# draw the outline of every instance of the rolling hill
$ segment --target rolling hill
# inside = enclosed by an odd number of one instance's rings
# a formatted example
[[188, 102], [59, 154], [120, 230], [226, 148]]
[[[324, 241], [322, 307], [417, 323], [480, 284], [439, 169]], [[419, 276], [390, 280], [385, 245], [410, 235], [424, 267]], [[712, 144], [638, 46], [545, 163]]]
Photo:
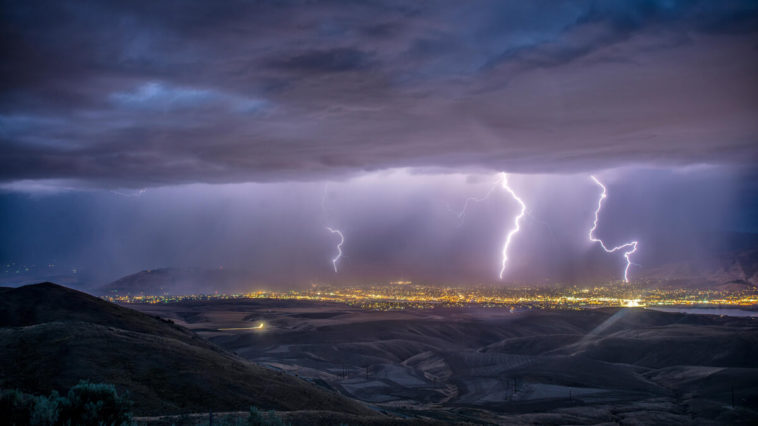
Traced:
[[53, 390], [63, 391], [82, 379], [115, 384], [120, 391], [128, 391], [135, 404], [135, 413], [143, 415], [232, 410], [244, 410], [253, 405], [261, 408], [281, 410], [324, 410], [361, 415], [377, 413], [357, 402], [295, 377], [268, 369], [242, 359], [206, 341], [190, 331], [171, 322], [110, 303], [80, 292], [50, 283], [0, 289], [0, 388], [17, 388], [29, 393], [46, 394]]
[[[580, 310], [529, 310], [510, 312], [502, 309], [448, 308], [390, 311], [374, 311], [339, 304], [258, 299], [205, 302], [179, 302], [162, 305], [134, 304], [135, 309], [175, 320], [218, 345], [253, 361], [321, 381], [344, 395], [409, 416], [422, 415], [442, 421], [468, 421], [499, 424], [755, 424], [758, 414], [754, 409], [758, 399], [758, 326], [752, 318], [662, 312], [643, 308], [604, 308]], [[248, 333], [240, 329], [263, 321], [267, 325], [266, 333]]]

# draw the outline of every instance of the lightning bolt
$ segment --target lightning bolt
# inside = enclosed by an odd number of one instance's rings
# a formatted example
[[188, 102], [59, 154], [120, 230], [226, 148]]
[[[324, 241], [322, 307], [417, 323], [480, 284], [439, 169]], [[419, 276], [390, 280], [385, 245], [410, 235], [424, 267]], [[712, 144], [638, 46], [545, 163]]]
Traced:
[[332, 260], [332, 262], [335, 273], [339, 272], [338, 271], [337, 263], [342, 256], [343, 252], [342, 251], [342, 246], [344, 242], [344, 235], [340, 230], [332, 228], [327, 225], [326, 229], [333, 234], [337, 234], [341, 239], [337, 245], [338, 254]]
[[[333, 228], [329, 226], [324, 227], [330, 232], [338, 235], [340, 239], [337, 245], [337, 255], [332, 260], [333, 268], [336, 274], [338, 272], [338, 268], [337, 264], [343, 255], [342, 246], [345, 240], [344, 235], [339, 229]], [[328, 215], [327, 202], [329, 183], [328, 182], [324, 184], [324, 189], [321, 201], [321, 208], [325, 219]]]
[[527, 208], [524, 202], [514, 191], [508, 184], [506, 172], [500, 173], [502, 188], [509, 192], [513, 199], [519, 203], [521, 207], [520, 213], [514, 218], [514, 227], [508, 232], [502, 251], [501, 269], [500, 272], [499, 277], [502, 281], [508, 259], [508, 250], [514, 235], [519, 232], [521, 219], [525, 216]]
[[595, 176], [591, 176], [591, 178], [596, 184], [602, 188], [602, 192], [598, 200], [597, 207], [594, 213], [594, 220], [592, 228], [588, 231], [588, 237], [591, 242], [599, 243], [605, 252], [612, 253], [627, 248], [632, 248], [623, 252], [626, 260], [626, 265], [624, 271], [624, 281], [628, 283], [629, 281], [628, 275], [629, 269], [632, 263], [630, 257], [637, 250], [638, 242], [634, 241], [627, 242], [621, 245], [609, 249], [602, 240], [594, 237], [593, 235], [597, 228], [599, 219], [599, 213], [602, 207], [604, 201], [607, 197], [607, 188]]
[[128, 197], [138, 197], [145, 193], [147, 191], [146, 187], [141, 189], [137, 190], [134, 192], [126, 192], [115, 190], [111, 190], [112, 193], [123, 196]]
[[465, 200], [463, 206], [461, 210], [457, 212], [455, 211], [448, 205], [448, 210], [454, 214], [455, 214], [459, 221], [459, 226], [462, 225], [465, 214], [468, 208], [471, 204], [476, 203], [482, 202], [488, 200], [497, 188], [501, 183], [504, 174], [500, 174], [496, 180], [485, 194], [484, 196], [478, 197], [470, 197]]
[[329, 185], [328, 181], [324, 186], [323, 194], [321, 200], [321, 205], [322, 213], [326, 216], [328, 212], [327, 211], [326, 203], [328, 194]]

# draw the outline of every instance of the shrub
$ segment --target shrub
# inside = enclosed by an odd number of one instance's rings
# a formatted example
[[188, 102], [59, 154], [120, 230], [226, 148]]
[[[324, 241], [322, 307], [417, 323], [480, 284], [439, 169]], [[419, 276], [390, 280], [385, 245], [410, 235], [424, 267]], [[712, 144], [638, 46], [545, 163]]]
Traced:
[[59, 425], [68, 426], [72, 425], [95, 426], [119, 426], [130, 423], [131, 419], [130, 409], [132, 404], [127, 398], [119, 396], [113, 385], [105, 384], [93, 384], [83, 381], [71, 388], [66, 396], [61, 396], [54, 390], [49, 397], [29, 395], [18, 390], [0, 391], [0, 409], [3, 424], [44, 426]]
[[271, 411], [265, 412], [258, 410], [255, 406], [251, 406], [248, 419], [248, 426], [286, 426], [286, 424], [277, 416], [273, 410]]
[[110, 384], [98, 384], [81, 381], [69, 390], [67, 397], [63, 402], [60, 415], [62, 422], [86, 426], [117, 425], [128, 424], [131, 419], [130, 411], [131, 403], [127, 398], [119, 396], [114, 386]]
[[3, 413], [3, 417], [5, 422], [10, 425], [21, 425], [30, 424], [31, 416], [36, 402], [34, 396], [26, 394], [17, 390], [7, 390], [0, 393], [0, 413]]
[[61, 406], [65, 404], [66, 398], [60, 396], [57, 391], [53, 391], [49, 397], [40, 396], [35, 397], [36, 403], [30, 417], [30, 424], [35, 425], [53, 425], [57, 424], [59, 419]]

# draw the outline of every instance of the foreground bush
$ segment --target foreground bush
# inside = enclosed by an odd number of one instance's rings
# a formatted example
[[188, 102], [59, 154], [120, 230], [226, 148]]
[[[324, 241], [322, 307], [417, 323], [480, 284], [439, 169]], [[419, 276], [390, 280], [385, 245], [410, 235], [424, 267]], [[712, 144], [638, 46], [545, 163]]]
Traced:
[[273, 411], [265, 412], [259, 410], [255, 407], [251, 406], [248, 419], [248, 426], [287, 426]]
[[24, 425], [57, 426], [69, 426], [73, 425], [92, 426], [119, 426], [131, 423], [131, 402], [125, 397], [119, 396], [114, 386], [109, 384], [94, 384], [83, 381], [71, 388], [66, 396], [61, 396], [54, 390], [49, 397], [30, 395], [17, 390], [8, 390], [0, 392], [0, 415], [4, 424], [20, 426]]

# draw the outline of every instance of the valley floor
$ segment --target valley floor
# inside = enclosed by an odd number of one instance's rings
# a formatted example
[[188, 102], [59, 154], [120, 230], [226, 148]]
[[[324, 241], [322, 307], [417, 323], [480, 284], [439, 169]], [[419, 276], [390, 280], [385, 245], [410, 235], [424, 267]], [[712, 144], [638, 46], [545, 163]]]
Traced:
[[[172, 320], [220, 346], [271, 369], [287, 373], [364, 402], [377, 410], [408, 421], [545, 424], [584, 424], [605, 423], [628, 424], [728, 424], [756, 422], [758, 414], [752, 407], [758, 406], [758, 319], [660, 312], [638, 308], [515, 312], [493, 309], [437, 309], [388, 312], [372, 311], [338, 304], [271, 300], [235, 300], [160, 304], [128, 304], [130, 308]], [[307, 424], [308, 414], [284, 413], [287, 422]], [[333, 418], [337, 423], [351, 420]], [[371, 425], [369, 417], [361, 421]]]

